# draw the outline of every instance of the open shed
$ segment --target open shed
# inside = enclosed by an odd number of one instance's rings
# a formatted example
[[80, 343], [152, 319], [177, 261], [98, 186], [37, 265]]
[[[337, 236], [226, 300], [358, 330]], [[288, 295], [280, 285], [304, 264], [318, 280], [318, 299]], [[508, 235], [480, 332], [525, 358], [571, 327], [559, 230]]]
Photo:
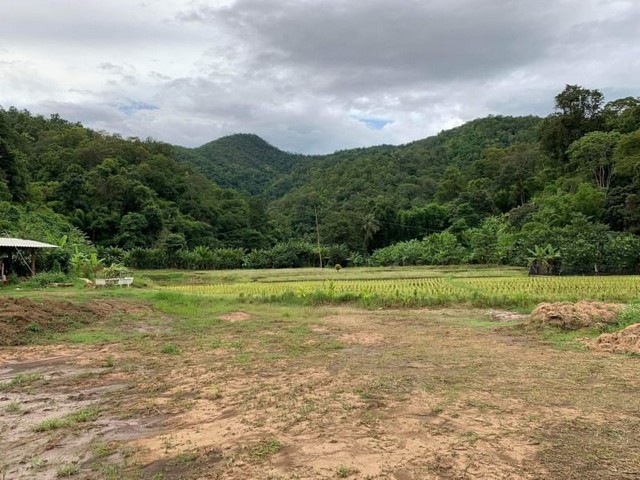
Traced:
[[13, 264], [18, 258], [26, 262], [28, 257], [30, 264], [30, 269], [32, 276], [36, 274], [36, 253], [38, 249], [53, 248], [59, 248], [58, 246], [31, 240], [15, 238], [0, 237], [0, 275], [3, 281], [7, 272], [13, 271]]

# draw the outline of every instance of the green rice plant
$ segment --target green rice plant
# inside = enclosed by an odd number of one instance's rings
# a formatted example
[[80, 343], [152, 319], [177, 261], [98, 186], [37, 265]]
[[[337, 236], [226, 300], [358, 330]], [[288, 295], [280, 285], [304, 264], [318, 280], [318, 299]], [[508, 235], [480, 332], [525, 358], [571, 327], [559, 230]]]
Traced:
[[329, 303], [358, 303], [364, 306], [415, 307], [445, 305], [463, 303], [485, 307], [515, 307], [528, 310], [541, 302], [577, 301], [584, 300], [616, 302], [628, 302], [640, 297], [640, 276], [578, 277], [480, 277], [446, 277], [398, 278], [318, 281], [231, 283], [208, 285], [183, 285], [167, 287], [169, 291], [205, 296], [241, 298], [244, 302], [295, 303], [314, 305]]

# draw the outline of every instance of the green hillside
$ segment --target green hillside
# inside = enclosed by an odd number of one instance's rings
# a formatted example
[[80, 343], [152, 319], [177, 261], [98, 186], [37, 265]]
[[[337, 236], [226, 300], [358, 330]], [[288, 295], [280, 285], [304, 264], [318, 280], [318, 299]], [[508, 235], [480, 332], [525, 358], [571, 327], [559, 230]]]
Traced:
[[569, 84], [556, 98], [556, 111], [546, 118], [493, 116], [476, 120], [428, 138], [399, 146], [385, 145], [339, 151], [329, 155], [305, 156], [281, 151], [255, 135], [231, 135], [192, 149], [97, 132], [54, 116], [47, 118], [14, 109], [0, 110], [0, 211], [17, 220], [2, 224], [28, 226], [30, 212], [37, 211], [38, 232], [44, 232], [48, 214], [56, 232], [71, 231], [61, 223], [76, 228], [103, 251], [110, 248], [133, 255], [138, 266], [263, 267], [311, 265], [320, 261], [316, 246], [319, 235], [325, 262], [350, 260], [356, 263], [395, 264], [499, 263], [524, 266], [540, 256], [551, 271], [561, 263], [564, 272], [640, 272], [640, 99], [626, 98], [605, 102], [601, 92]]
[[173, 147], [165, 143], [134, 138], [127, 139], [94, 131], [54, 116], [49, 119], [14, 109], [0, 110], [0, 200], [27, 207], [45, 209], [62, 215], [98, 246], [128, 248], [162, 246], [173, 248], [203, 246], [228, 246], [253, 248], [270, 244], [273, 240], [270, 235], [271, 227], [264, 220], [263, 208], [259, 203], [234, 190], [222, 188], [199, 173], [190, 165], [177, 163], [173, 156]]
[[256, 135], [250, 134], [235, 134], [218, 139], [196, 148], [174, 147], [175, 157], [179, 162], [188, 162], [192, 164], [203, 174], [223, 187], [235, 189], [253, 195], [261, 193], [268, 185], [276, 181], [282, 175], [289, 172], [298, 163], [309, 163], [310, 157], [284, 152], [274, 147]]

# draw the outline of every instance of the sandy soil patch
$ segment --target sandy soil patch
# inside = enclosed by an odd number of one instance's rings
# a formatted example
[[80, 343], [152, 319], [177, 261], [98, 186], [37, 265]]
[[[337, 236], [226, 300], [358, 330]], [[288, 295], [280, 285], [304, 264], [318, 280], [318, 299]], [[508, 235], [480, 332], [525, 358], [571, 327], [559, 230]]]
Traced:
[[219, 318], [226, 321], [233, 322], [239, 322], [248, 320], [252, 318], [251, 314], [241, 311], [236, 311], [238, 312], [234, 312], [220, 316]]
[[356, 332], [352, 333], [344, 334], [339, 337], [339, 340], [347, 344], [354, 344], [366, 346], [373, 346], [380, 345], [384, 343], [385, 339], [384, 335], [374, 332], [368, 332], [365, 331], [361, 332]]

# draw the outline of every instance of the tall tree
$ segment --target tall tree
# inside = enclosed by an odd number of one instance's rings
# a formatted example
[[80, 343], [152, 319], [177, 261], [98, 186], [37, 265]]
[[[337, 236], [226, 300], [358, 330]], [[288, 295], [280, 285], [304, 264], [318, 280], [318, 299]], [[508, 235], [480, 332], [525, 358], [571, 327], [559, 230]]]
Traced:
[[609, 188], [614, 171], [614, 153], [621, 136], [618, 132], [604, 132], [596, 131], [587, 134], [574, 142], [568, 149], [568, 154], [570, 161], [570, 165], [587, 177], [593, 180], [596, 186], [605, 190]]
[[567, 148], [575, 141], [590, 131], [600, 130], [603, 126], [603, 113], [604, 95], [597, 89], [590, 90], [576, 85], [567, 85], [564, 90], [555, 97], [555, 107], [556, 113], [546, 118], [540, 125], [540, 140], [543, 151], [554, 160], [561, 163], [565, 163], [567, 159]]
[[380, 230], [381, 226], [379, 221], [378, 221], [373, 213], [369, 213], [364, 216], [362, 227], [362, 230], [364, 234], [364, 244], [365, 250], [367, 250], [375, 234]]

